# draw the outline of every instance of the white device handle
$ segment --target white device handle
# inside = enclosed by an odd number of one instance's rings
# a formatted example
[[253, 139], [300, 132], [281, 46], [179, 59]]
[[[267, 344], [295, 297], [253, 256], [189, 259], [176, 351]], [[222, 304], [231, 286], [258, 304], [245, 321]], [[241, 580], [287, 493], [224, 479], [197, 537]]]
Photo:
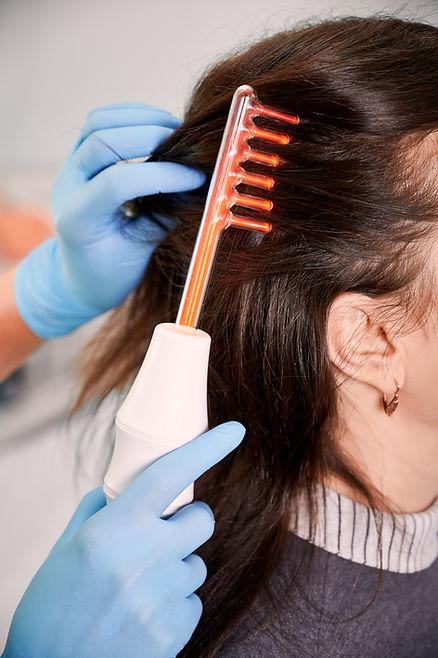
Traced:
[[[163, 323], [156, 326], [143, 363], [133, 385], [116, 416], [116, 435], [113, 456], [104, 480], [104, 490], [108, 501], [115, 497], [143, 470], [158, 458], [191, 440], [208, 428], [207, 401], [207, 383], [210, 336], [202, 330], [171, 323]], [[166, 516], [193, 500], [193, 484], [191, 484], [162, 513]]]

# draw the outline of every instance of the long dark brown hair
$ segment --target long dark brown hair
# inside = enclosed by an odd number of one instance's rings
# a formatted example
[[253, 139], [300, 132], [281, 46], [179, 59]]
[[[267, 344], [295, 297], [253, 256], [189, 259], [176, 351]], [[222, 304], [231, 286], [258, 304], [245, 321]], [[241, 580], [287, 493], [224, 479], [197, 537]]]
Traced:
[[[289, 146], [268, 147], [288, 161], [276, 174], [278, 185], [269, 195], [275, 206], [269, 217], [275, 228], [268, 236], [235, 230], [224, 233], [200, 326], [213, 337], [209, 377], [209, 416], [211, 426], [233, 418], [245, 424], [248, 433], [241, 447], [196, 482], [195, 497], [210, 504], [216, 516], [215, 534], [199, 551], [208, 566], [208, 579], [199, 591], [204, 607], [202, 619], [181, 656], [213, 656], [248, 612], [258, 595], [265, 589], [284, 546], [298, 489], [303, 486], [313, 507], [314, 484], [334, 472], [375, 510], [390, 508], [360, 470], [342, 454], [335, 439], [338, 426], [337, 387], [327, 349], [326, 324], [329, 307], [336, 296], [349, 290], [382, 299], [382, 309], [402, 308], [404, 316], [419, 322], [434, 303], [426, 249], [436, 224], [438, 205], [436, 190], [426, 182], [427, 159], [419, 158], [424, 138], [438, 128], [438, 29], [428, 24], [381, 16], [366, 18], [348, 17], [307, 24], [271, 36], [229, 55], [206, 72], [194, 90], [182, 124], [154, 154], [154, 160], [186, 163], [211, 175], [234, 89], [244, 82], [253, 86], [262, 102], [306, 120], [288, 129], [293, 138]], [[130, 208], [159, 220], [161, 214], [174, 219], [177, 226], [159, 246], [140, 286], [110, 318], [83, 357], [84, 386], [78, 404], [105, 397], [116, 388], [123, 391], [138, 371], [154, 326], [161, 321], [174, 322], [209, 183], [186, 194], [157, 195], [135, 201]], [[247, 169], [267, 173], [264, 165], [247, 164]], [[254, 142], [254, 146], [266, 151], [266, 144]]]

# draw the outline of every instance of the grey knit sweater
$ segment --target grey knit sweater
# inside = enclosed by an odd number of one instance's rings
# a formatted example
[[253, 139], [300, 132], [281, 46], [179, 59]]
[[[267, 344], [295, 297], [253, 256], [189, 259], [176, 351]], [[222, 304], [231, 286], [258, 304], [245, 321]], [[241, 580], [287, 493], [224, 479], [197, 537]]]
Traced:
[[[383, 579], [376, 595], [379, 578], [379, 556], [376, 523], [370, 509], [333, 490], [319, 486], [318, 500], [319, 519], [310, 569], [296, 571], [304, 546], [309, 539], [307, 508], [304, 502], [299, 503], [299, 522], [295, 533], [289, 532], [284, 552], [271, 580], [272, 600], [267, 594], [260, 597], [253, 606], [252, 612], [229, 638], [217, 655], [221, 658], [308, 658], [438, 658], [438, 497], [426, 511], [412, 514], [395, 514], [379, 513], [382, 531], [381, 551]], [[280, 596], [284, 597], [284, 607], [277, 609], [274, 603]]]

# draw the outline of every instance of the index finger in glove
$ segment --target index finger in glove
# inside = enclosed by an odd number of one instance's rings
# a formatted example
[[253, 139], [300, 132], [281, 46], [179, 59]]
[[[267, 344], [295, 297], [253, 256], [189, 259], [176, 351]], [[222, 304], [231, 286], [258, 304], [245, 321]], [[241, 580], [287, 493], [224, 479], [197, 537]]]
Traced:
[[118, 162], [132, 158], [145, 157], [149, 155], [165, 140], [173, 133], [173, 129], [161, 126], [124, 126], [120, 128], [98, 130], [85, 139], [70, 161], [70, 165], [82, 171], [85, 179], [90, 179], [107, 167]]
[[88, 116], [77, 140], [75, 145], [72, 150], [71, 154], [75, 152], [85, 139], [94, 132], [98, 130], [116, 128], [125, 126], [146, 125], [158, 125], [170, 128], [175, 128], [182, 122], [167, 111], [157, 108], [149, 107], [141, 108], [124, 107], [120, 108], [115, 108], [96, 110], [91, 112]]
[[220, 425], [185, 444], [160, 458], [143, 471], [109, 507], [116, 507], [116, 503], [123, 500], [125, 504], [146, 506], [159, 516], [181, 492], [205, 472], [224, 458], [241, 443], [245, 433], [245, 427], [238, 422], [232, 421]]

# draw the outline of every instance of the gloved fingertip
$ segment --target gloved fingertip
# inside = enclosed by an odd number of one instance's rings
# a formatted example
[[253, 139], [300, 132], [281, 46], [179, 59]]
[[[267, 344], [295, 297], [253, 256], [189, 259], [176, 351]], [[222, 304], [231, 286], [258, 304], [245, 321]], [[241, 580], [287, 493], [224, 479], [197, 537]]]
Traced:
[[202, 186], [206, 182], [207, 178], [206, 174], [199, 170], [187, 167], [184, 167], [187, 171], [194, 189]]
[[170, 115], [170, 119], [171, 127], [177, 128], [178, 127], [183, 123], [183, 120], [173, 115]]
[[215, 521], [215, 519], [214, 514], [212, 510], [209, 505], [202, 501], [196, 501], [196, 505], [205, 509], [211, 518], [214, 523]]
[[246, 432], [246, 429], [244, 425], [238, 421], [228, 421], [214, 428], [222, 434], [229, 438], [230, 442], [236, 446], [240, 444], [244, 437]]

